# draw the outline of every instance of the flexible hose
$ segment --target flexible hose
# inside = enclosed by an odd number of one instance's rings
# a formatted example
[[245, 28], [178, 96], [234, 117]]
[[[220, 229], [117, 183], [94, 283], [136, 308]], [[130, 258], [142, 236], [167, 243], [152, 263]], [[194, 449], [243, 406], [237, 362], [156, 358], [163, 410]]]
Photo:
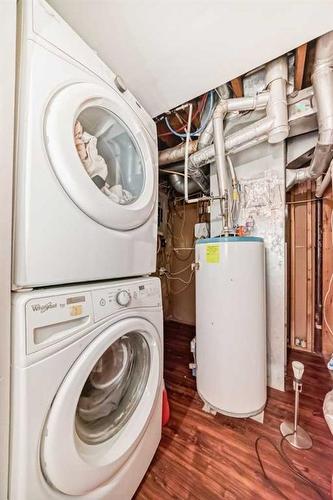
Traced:
[[283, 449], [283, 444], [287, 437], [294, 434], [294, 432], [281, 437], [283, 438], [280, 441], [280, 449], [272, 440], [265, 436], [261, 436], [256, 439], [255, 444], [255, 449], [257, 457], [262, 473], [265, 478], [275, 490], [277, 493], [287, 500], [290, 499], [284, 494], [281, 491], [276, 485], [268, 476], [265, 470], [262, 460], [260, 456], [259, 448], [259, 444], [261, 440], [266, 440], [274, 449], [278, 454], [283, 461], [292, 472], [296, 476], [313, 489], [317, 494], [320, 498], [324, 500], [326, 497], [322, 493], [318, 485], [311, 480], [300, 471], [291, 461], [287, 456]]
[[[208, 97], [208, 101], [209, 111], [208, 111], [206, 119], [204, 123], [200, 125], [200, 127], [196, 130], [190, 133], [190, 137], [195, 137], [197, 136], [203, 131], [211, 117], [213, 109], [213, 100], [214, 102], [213, 95], [213, 91], [210, 91]], [[187, 134], [185, 133], [181, 133], [172, 128], [167, 117], [165, 117], [165, 122], [170, 132], [177, 136], [178, 137], [182, 138], [186, 138]]]

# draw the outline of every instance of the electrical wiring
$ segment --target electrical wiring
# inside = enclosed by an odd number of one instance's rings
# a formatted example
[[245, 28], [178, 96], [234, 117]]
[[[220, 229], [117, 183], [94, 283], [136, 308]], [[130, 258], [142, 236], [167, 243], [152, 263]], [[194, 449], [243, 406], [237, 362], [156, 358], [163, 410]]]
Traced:
[[[199, 128], [193, 132], [190, 133], [190, 137], [195, 137], [199, 135], [204, 129], [208, 123], [211, 117], [213, 110], [213, 106], [214, 100], [213, 95], [213, 91], [210, 91], [208, 96], [209, 108], [205, 122], [201, 124]], [[165, 122], [170, 132], [177, 136], [178, 137], [182, 138], [186, 138], [187, 134], [185, 133], [178, 132], [178, 131], [172, 128], [167, 117], [165, 117]], [[162, 136], [161, 134], [160, 137]]]
[[157, 237], [157, 249], [156, 253], [159, 254], [161, 250], [161, 238], [159, 234]]
[[[206, 95], [203, 95], [195, 112], [192, 118], [192, 121], [200, 114], [205, 106], [207, 100], [208, 94], [204, 94]], [[174, 132], [169, 129], [169, 131], [158, 134], [158, 137], [161, 138], [165, 136], [174, 135]], [[178, 132], [181, 132], [185, 130], [187, 125], [186, 121], [179, 129], [175, 129], [177, 133]], [[183, 135], [186, 137], [186, 134]], [[162, 118], [165, 119], [165, 118], [166, 117]]]
[[257, 457], [262, 473], [265, 478], [275, 490], [277, 493], [287, 500], [289, 499], [276, 485], [269, 477], [266, 472], [263, 463], [259, 450], [259, 444], [261, 440], [266, 440], [274, 449], [283, 461], [292, 472], [296, 476], [313, 489], [321, 499], [325, 499], [325, 497], [320, 490], [319, 486], [302, 473], [292, 462], [286, 454], [283, 448], [283, 444], [286, 438], [294, 434], [293, 432], [282, 437], [280, 441], [280, 448], [269, 438], [265, 436], [261, 436], [256, 439], [255, 444], [255, 449]]
[[187, 270], [187, 269], [191, 268], [192, 264], [190, 264], [186, 266], [182, 269], [176, 272], [168, 272], [169, 275], [174, 276], [181, 274]]
[[325, 295], [323, 306], [323, 311], [324, 321], [329, 332], [333, 337], [333, 332], [329, 323], [327, 319], [326, 312], [327, 300], [330, 295], [331, 291], [332, 284], [333, 280], [333, 273], [332, 273], [327, 291]]
[[189, 285], [186, 285], [183, 287], [175, 291], [173, 290], [171, 290], [172, 295], [179, 295], [189, 288], [189, 287], [191, 283], [187, 284]]
[[[186, 262], [190, 257], [192, 254], [194, 250], [194, 248], [193, 247], [189, 247], [190, 249], [186, 255], [182, 257], [179, 254], [179, 248], [176, 252], [174, 248], [174, 252], [176, 259], [182, 262]], [[194, 243], [194, 240], [193, 241]]]
[[160, 168], [159, 171], [160, 172], [171, 174], [175, 174], [185, 177], [185, 174], [184, 173], [170, 170], [168, 170]]
[[183, 242], [184, 240], [184, 230], [186, 218], [186, 205], [184, 201], [183, 205], [183, 209], [182, 222], [180, 232], [180, 237]]
[[[169, 221], [168, 220], [167, 225], [169, 232], [170, 232], [172, 241], [173, 249], [174, 250], [175, 240], [179, 241], [180, 246], [184, 246], [184, 235], [183, 233], [185, 225], [186, 219], [186, 206], [184, 202], [183, 207], [183, 214], [181, 215], [178, 210], [174, 206], [174, 213], [178, 216], [176, 217], [182, 218], [182, 222], [180, 230], [180, 234], [179, 236], [174, 234], [173, 232]], [[178, 260], [182, 262], [186, 262], [190, 257], [193, 251], [194, 236], [191, 243], [189, 246], [190, 248], [189, 253], [184, 256], [180, 257], [180, 256], [177, 251], [176, 253], [175, 251], [175, 256]], [[170, 208], [170, 212], [171, 214], [171, 210]]]
[[180, 278], [176, 276], [176, 277], [171, 276], [168, 272], [164, 273], [167, 278], [167, 279], [172, 280], [180, 281], [182, 283], [186, 285], [189, 285], [191, 283], [194, 272], [194, 270], [192, 270], [190, 274], [190, 276], [188, 280], [187, 281]]
[[[186, 223], [186, 207], [184, 202], [181, 210], [176, 207], [169, 204], [167, 227], [168, 232], [171, 236], [167, 247], [163, 249], [162, 255], [164, 266], [167, 271], [160, 276], [165, 284], [168, 296], [172, 295], [173, 296], [183, 293], [191, 284], [194, 274], [194, 270], [192, 270], [187, 280], [181, 278], [178, 276], [192, 267], [192, 261], [174, 274], [167, 270], [170, 269], [170, 263], [172, 252], [174, 249], [175, 239], [182, 248], [186, 243], [184, 235], [184, 230]], [[171, 224], [171, 219], [173, 216], [181, 219], [180, 228], [180, 234], [178, 235], [174, 234]], [[191, 243], [191, 248], [184, 258], [180, 257], [177, 252], [174, 252], [174, 256], [179, 261], [188, 261], [193, 251]], [[175, 290], [173, 286], [170, 285], [176, 281], [185, 285]]]

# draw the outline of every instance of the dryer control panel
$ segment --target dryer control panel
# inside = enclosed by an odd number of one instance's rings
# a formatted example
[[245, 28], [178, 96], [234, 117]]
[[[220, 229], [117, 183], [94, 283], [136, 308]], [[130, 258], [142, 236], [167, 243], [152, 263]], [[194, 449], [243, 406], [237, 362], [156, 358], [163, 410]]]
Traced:
[[113, 314], [114, 313], [124, 309], [138, 308], [157, 307], [161, 306], [161, 293], [159, 280], [151, 279], [152, 280], [128, 284], [105, 288], [92, 291], [92, 298], [95, 317], [95, 321], [98, 321]]

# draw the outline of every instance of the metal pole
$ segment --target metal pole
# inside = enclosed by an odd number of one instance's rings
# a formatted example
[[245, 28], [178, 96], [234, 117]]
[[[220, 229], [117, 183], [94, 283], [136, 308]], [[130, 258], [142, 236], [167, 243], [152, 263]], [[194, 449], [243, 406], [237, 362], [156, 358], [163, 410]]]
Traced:
[[298, 420], [299, 402], [299, 385], [297, 381], [295, 381], [295, 401], [294, 420], [294, 432], [298, 431], [297, 430]]

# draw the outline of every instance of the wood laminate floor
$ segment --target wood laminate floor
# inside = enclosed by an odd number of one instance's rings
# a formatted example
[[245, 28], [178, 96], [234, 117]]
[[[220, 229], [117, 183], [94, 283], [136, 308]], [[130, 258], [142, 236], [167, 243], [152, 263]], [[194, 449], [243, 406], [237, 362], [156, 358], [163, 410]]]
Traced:
[[294, 352], [290, 354], [287, 382], [287, 393], [269, 389], [264, 425], [249, 419], [235, 419], [218, 415], [214, 417], [202, 411], [202, 403], [195, 390], [195, 381], [188, 367], [190, 360], [189, 343], [194, 334], [193, 328], [170, 322], [165, 326], [165, 378], [171, 409], [171, 420], [163, 430], [162, 440], [151, 465], [135, 496], [136, 500], [199, 499], [276, 499], [280, 498], [299, 499], [321, 498], [311, 488], [295, 477], [267, 442], [262, 441], [260, 445], [261, 456], [267, 473], [279, 489], [279, 494], [263, 476], [256, 457], [254, 446], [257, 436], [267, 436], [277, 444], [280, 440], [279, 425], [284, 418], [292, 415], [294, 395], [291, 389], [290, 361], [297, 358], [305, 364], [304, 384], [301, 399], [301, 423], [313, 438], [313, 449], [305, 451], [296, 451], [284, 442], [284, 449], [294, 464], [321, 487], [322, 498], [329, 498], [331, 475], [333, 468], [333, 439], [323, 417], [322, 404], [324, 396], [332, 384], [323, 360], [317, 356]]

